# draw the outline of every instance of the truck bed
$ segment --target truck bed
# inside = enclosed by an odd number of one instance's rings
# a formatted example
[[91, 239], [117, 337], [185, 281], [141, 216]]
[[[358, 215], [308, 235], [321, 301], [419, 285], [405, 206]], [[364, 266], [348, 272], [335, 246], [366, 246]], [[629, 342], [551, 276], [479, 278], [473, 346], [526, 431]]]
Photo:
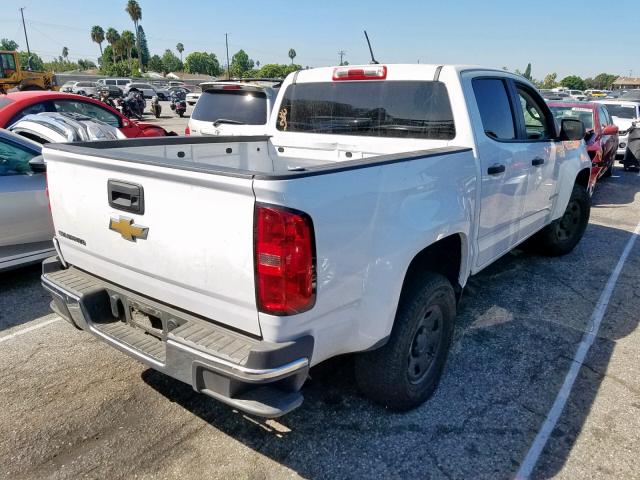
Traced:
[[[434, 155], [467, 151], [468, 148], [445, 146], [392, 153], [385, 153], [352, 145], [347, 147], [336, 144], [324, 144], [302, 148], [296, 146], [276, 145], [269, 136], [244, 137], [165, 137], [93, 142], [79, 142], [72, 144], [48, 144], [47, 149], [79, 155], [97, 156], [113, 160], [198, 172], [245, 178], [274, 179], [295, 178], [388, 163], [394, 163]], [[405, 142], [399, 142], [400, 148]]]

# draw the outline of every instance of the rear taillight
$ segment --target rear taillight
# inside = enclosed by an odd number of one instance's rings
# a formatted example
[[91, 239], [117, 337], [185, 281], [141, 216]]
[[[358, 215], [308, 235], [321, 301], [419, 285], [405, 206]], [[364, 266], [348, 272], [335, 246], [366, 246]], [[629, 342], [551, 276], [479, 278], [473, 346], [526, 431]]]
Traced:
[[387, 66], [375, 65], [374, 66], [356, 67], [339, 67], [334, 69], [333, 74], [333, 81], [350, 80], [382, 80], [386, 79], [387, 73]]
[[190, 133], [190, 129], [188, 125], [185, 129], [185, 135], [190, 135], [191, 131]]
[[262, 312], [277, 315], [290, 315], [309, 310], [315, 303], [316, 290], [315, 267], [315, 246], [313, 225], [310, 217], [304, 213], [274, 206], [256, 205], [254, 246], [255, 254], [255, 271], [258, 309]]

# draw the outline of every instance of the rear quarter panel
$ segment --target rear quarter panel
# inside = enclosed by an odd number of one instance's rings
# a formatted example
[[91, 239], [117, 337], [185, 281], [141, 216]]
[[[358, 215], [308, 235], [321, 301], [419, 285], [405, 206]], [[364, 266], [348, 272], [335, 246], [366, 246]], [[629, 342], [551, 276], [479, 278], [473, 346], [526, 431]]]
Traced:
[[[298, 209], [310, 215], [314, 223], [317, 254], [317, 297], [315, 306], [310, 311], [293, 316], [279, 317], [259, 313], [260, 326], [265, 340], [282, 341], [304, 334], [312, 334], [316, 340], [312, 363], [317, 363], [334, 355], [367, 349], [388, 336], [391, 330], [404, 277], [410, 263], [417, 253], [436, 240], [452, 234], [462, 234], [466, 246], [475, 205], [476, 175], [475, 160], [470, 150], [455, 153], [428, 157], [396, 163], [286, 180], [254, 180], [254, 190], [257, 201]], [[463, 249], [463, 270], [460, 275], [463, 284], [468, 272], [466, 253]]]

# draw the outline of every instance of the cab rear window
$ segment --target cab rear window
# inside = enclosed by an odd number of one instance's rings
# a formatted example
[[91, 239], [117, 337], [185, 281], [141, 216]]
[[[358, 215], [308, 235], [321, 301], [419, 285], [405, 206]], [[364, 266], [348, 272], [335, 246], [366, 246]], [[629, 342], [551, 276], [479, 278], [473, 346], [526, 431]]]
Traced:
[[219, 120], [230, 120], [235, 123], [249, 125], [264, 125], [267, 121], [267, 101], [266, 94], [262, 92], [239, 90], [209, 90], [203, 92], [200, 97], [192, 114], [193, 120], [212, 122]]
[[446, 87], [443, 83], [432, 81], [368, 81], [366, 82], [335, 82], [301, 83], [288, 86], [278, 113], [277, 129], [282, 131], [363, 136], [448, 140], [455, 138], [455, 128], [452, 111]]

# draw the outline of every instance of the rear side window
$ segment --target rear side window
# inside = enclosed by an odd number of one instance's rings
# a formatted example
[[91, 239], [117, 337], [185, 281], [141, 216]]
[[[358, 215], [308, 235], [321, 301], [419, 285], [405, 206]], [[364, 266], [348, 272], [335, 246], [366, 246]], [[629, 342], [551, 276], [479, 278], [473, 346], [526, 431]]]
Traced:
[[241, 124], [252, 125], [262, 125], [267, 123], [267, 101], [265, 93], [259, 92], [236, 90], [210, 90], [202, 93], [192, 114], [193, 120], [212, 122], [219, 120], [230, 120]]
[[288, 86], [278, 113], [277, 130], [284, 131], [365, 136], [449, 140], [455, 138], [455, 129], [452, 111], [446, 87], [443, 83], [431, 81], [367, 81], [365, 82], [335, 82], [301, 83]]
[[491, 138], [502, 140], [512, 140], [516, 138], [514, 119], [511, 106], [504, 81], [500, 79], [473, 79], [473, 90], [480, 113], [485, 134]]

